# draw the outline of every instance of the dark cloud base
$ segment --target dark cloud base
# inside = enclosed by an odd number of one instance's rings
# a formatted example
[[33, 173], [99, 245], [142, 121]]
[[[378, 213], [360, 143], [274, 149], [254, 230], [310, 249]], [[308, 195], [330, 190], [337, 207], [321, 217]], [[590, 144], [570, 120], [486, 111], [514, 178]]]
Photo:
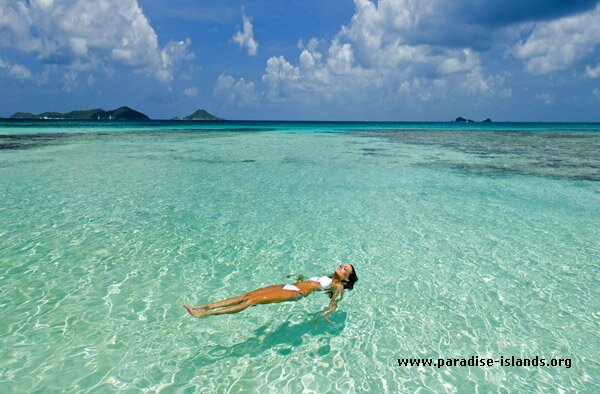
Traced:
[[525, 22], [534, 22], [551, 20], [559, 17], [563, 17], [587, 11], [593, 8], [599, 2], [596, 0], [576, 0], [572, 1], [558, 0], [530, 0], [526, 1], [518, 0], [493, 0], [484, 2], [462, 1], [453, 4], [456, 9], [456, 16], [460, 15], [464, 15], [467, 21], [481, 25], [496, 26], [502, 26]]
[[440, 1], [434, 4], [434, 11], [432, 17], [420, 19], [416, 27], [403, 33], [410, 45], [430, 45], [453, 48], [472, 48], [478, 51], [484, 51], [498, 44], [502, 45], [520, 38], [511, 27], [518, 24], [530, 22], [542, 22], [573, 15], [591, 10], [596, 6], [598, 0], [584, 0], [574, 1], [556, 0], [508, 1], [496, 0], [475, 2], [462, 0], [453, 2]]

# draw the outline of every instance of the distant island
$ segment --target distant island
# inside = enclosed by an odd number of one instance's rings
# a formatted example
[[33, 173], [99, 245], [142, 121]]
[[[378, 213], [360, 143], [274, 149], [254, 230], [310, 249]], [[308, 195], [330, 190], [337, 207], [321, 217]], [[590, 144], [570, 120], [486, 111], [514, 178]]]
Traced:
[[[467, 119], [460, 116], [453, 121], [456, 123], [476, 123], [475, 121], [471, 119]], [[492, 120], [489, 118], [486, 119], [481, 122], [482, 123], [492, 123]]]
[[143, 121], [149, 120], [148, 116], [140, 112], [134, 110], [126, 106], [122, 106], [114, 110], [108, 111], [101, 109], [77, 110], [66, 113], [52, 112], [46, 112], [38, 114], [34, 114], [25, 112], [17, 112], [11, 116], [11, 119], [59, 119], [82, 120], [120, 120]]
[[206, 121], [213, 121], [224, 120], [212, 114], [203, 109], [199, 109], [190, 115], [182, 118], [178, 117], [172, 119], [175, 120], [188, 120], [199, 121], [197, 120]]
[[[127, 106], [123, 106], [113, 110], [108, 111], [101, 109], [77, 110], [65, 113], [55, 112], [44, 112], [39, 114], [35, 114], [26, 112], [15, 112], [9, 119], [34, 120], [56, 120], [60, 119], [75, 120], [115, 120], [138, 121], [146, 121], [151, 119], [148, 116]], [[203, 109], [199, 109], [190, 115], [182, 118], [177, 116], [171, 120], [198, 121], [219, 121], [223, 119], [211, 114]]]

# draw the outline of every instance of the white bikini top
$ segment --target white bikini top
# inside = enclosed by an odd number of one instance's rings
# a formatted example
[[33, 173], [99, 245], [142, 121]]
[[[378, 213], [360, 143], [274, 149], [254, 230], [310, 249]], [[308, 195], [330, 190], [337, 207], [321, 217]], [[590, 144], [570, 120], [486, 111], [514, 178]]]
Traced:
[[319, 283], [320, 285], [320, 290], [323, 291], [328, 290], [331, 288], [332, 282], [332, 278], [326, 276], [323, 276], [319, 277], [314, 277], [310, 278], [310, 281], [314, 281]]

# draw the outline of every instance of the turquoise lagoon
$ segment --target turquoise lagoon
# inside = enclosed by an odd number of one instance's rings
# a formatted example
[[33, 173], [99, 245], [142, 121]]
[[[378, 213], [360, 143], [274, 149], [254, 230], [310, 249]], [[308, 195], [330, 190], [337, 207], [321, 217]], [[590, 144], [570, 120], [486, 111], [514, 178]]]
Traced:
[[[156, 122], [141, 123], [5, 122], [0, 123], [0, 387], [2, 392], [288, 392], [422, 392], [600, 392], [600, 124], [527, 124], [226, 122], [218, 123]], [[315, 318], [328, 302], [327, 295], [317, 294], [296, 302], [260, 306], [235, 314], [194, 320], [183, 308], [182, 303], [199, 304], [231, 296], [263, 286], [287, 282], [286, 274], [327, 275], [340, 261], [353, 263], [360, 279], [353, 291], [347, 292], [330, 324]], [[470, 358], [570, 358], [572, 367], [399, 367], [398, 358]]]

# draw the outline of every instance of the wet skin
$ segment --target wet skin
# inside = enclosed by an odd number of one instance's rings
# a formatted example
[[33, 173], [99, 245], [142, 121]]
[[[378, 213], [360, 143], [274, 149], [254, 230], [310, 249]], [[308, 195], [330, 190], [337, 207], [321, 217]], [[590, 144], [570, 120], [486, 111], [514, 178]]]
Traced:
[[[199, 317], [204, 316], [236, 313], [254, 305], [283, 302], [288, 301], [294, 301], [308, 295], [317, 290], [320, 290], [320, 284], [315, 281], [301, 281], [293, 284], [301, 290], [299, 291], [283, 289], [284, 284], [278, 285], [274, 285], [262, 288], [231, 298], [221, 301], [200, 306], [192, 306], [184, 305], [187, 311], [193, 316]], [[337, 294], [343, 294], [342, 280], [347, 280], [352, 271], [352, 267], [348, 264], [341, 264], [335, 271], [332, 280], [333, 297], [328, 309], [330, 313], [334, 311], [337, 304]]]

